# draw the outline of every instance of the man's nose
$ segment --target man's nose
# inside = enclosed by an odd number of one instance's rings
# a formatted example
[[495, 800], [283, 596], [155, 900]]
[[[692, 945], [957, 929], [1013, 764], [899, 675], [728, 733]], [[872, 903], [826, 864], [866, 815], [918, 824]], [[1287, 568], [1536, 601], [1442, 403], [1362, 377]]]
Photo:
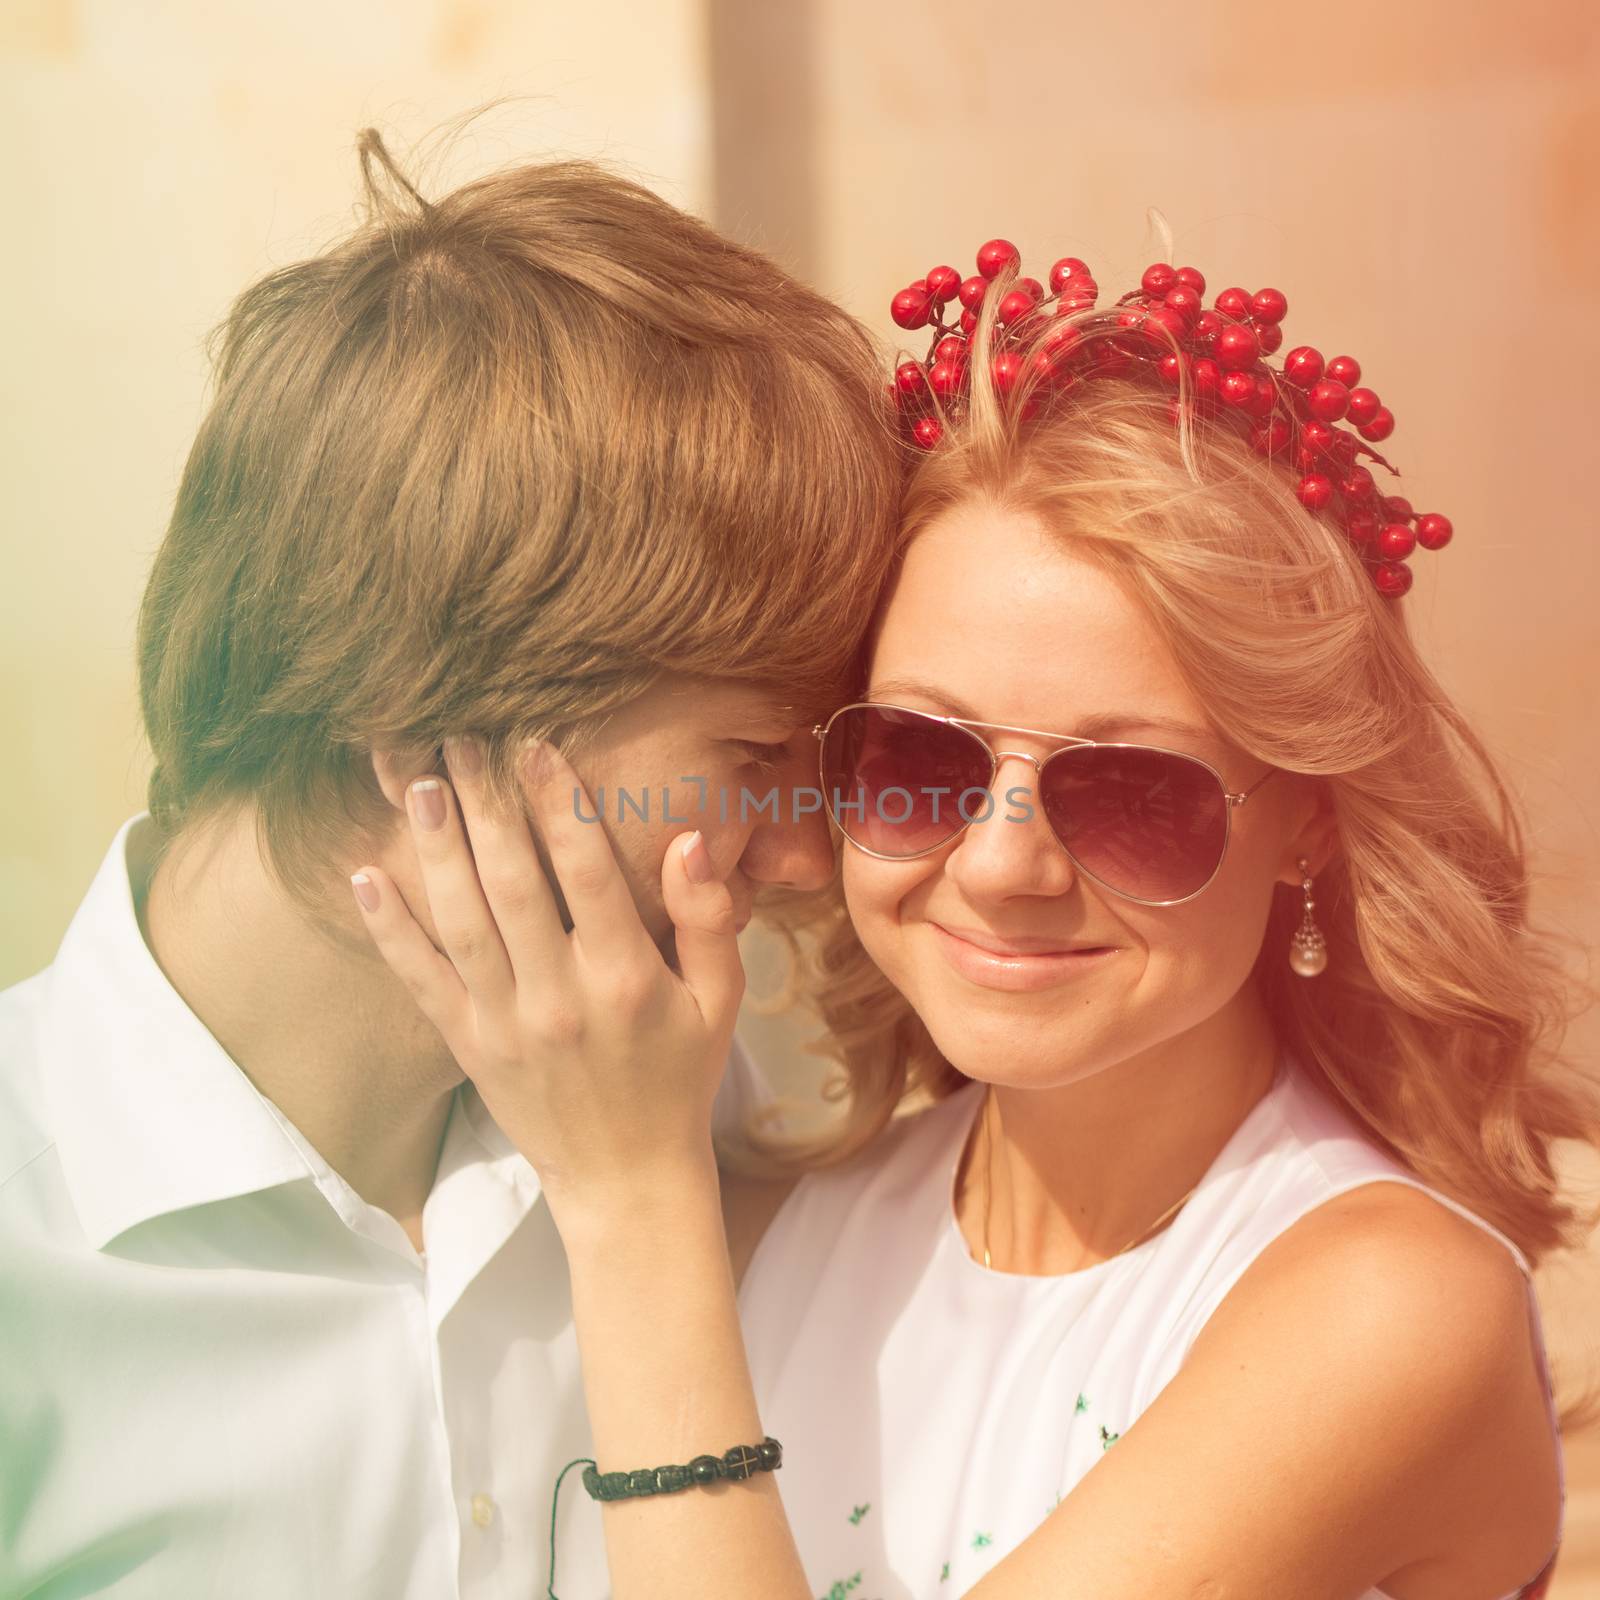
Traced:
[[831, 881], [835, 868], [835, 852], [822, 797], [813, 774], [807, 772], [802, 779], [786, 773], [790, 780], [778, 786], [778, 815], [769, 821], [765, 816], [757, 822], [739, 862], [740, 868], [750, 880], [764, 885], [808, 890], [819, 889]]

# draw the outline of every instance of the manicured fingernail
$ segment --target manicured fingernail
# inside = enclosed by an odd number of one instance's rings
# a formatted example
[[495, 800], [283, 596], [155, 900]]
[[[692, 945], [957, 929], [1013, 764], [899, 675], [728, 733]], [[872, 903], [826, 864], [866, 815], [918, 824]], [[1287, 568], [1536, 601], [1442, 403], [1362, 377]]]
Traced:
[[354, 892], [362, 908], [369, 913], [377, 911], [379, 904], [379, 891], [368, 875], [359, 872], [352, 875], [351, 881]]
[[435, 778], [425, 778], [412, 783], [410, 791], [418, 824], [426, 831], [437, 831], [445, 825], [446, 809], [441, 783]]
[[713, 866], [701, 834], [698, 830], [685, 837], [681, 847], [687, 876], [692, 883], [701, 884], [711, 881], [714, 876]]
[[474, 736], [468, 735], [446, 740], [447, 757], [452, 768], [470, 777], [477, 777], [482, 771], [482, 746]]

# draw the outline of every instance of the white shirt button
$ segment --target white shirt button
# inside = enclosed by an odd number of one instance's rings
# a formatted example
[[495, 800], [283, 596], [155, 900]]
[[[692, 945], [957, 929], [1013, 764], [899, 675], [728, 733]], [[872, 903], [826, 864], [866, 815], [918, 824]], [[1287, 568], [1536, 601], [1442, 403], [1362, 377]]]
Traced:
[[488, 1494], [480, 1492], [473, 1495], [470, 1504], [472, 1521], [479, 1529], [487, 1529], [493, 1524], [497, 1509], [494, 1501]]

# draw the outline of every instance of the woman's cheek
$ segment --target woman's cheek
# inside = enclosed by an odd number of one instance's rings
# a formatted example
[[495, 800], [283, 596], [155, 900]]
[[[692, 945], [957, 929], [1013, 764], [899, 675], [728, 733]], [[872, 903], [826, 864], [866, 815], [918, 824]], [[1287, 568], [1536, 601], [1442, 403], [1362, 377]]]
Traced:
[[860, 941], [873, 961], [892, 978], [904, 968], [903, 944], [906, 934], [903, 918], [906, 888], [904, 870], [863, 856], [847, 847], [842, 867], [842, 876], [846, 905]]

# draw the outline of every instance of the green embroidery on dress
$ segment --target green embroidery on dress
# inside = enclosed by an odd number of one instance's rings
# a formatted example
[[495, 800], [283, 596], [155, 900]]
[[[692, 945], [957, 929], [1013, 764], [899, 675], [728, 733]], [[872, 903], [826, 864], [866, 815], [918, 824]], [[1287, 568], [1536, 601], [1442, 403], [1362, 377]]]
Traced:
[[972, 1543], [972, 1548], [977, 1549], [983, 1548], [992, 1544], [993, 1540], [990, 1534], [982, 1532], [977, 1532], [974, 1537]]
[[940, 1578], [941, 1583], [949, 1580], [950, 1570], [950, 1564], [946, 1561], [942, 1567]]
[[1087, 1410], [1088, 1404], [1086, 1396], [1080, 1392], [1077, 1397], [1075, 1405], [1075, 1413], [1081, 1413]]
[[1101, 1441], [1103, 1450], [1107, 1449], [1120, 1438], [1120, 1433], [1110, 1433], [1103, 1423], [1100, 1428]]
[[854, 1507], [849, 1519], [852, 1525], [859, 1525], [864, 1517], [871, 1508], [870, 1503]]
[[820, 1600], [845, 1600], [851, 1590], [855, 1589], [862, 1581], [863, 1573], [859, 1571], [847, 1581], [836, 1581], [825, 1596]]

